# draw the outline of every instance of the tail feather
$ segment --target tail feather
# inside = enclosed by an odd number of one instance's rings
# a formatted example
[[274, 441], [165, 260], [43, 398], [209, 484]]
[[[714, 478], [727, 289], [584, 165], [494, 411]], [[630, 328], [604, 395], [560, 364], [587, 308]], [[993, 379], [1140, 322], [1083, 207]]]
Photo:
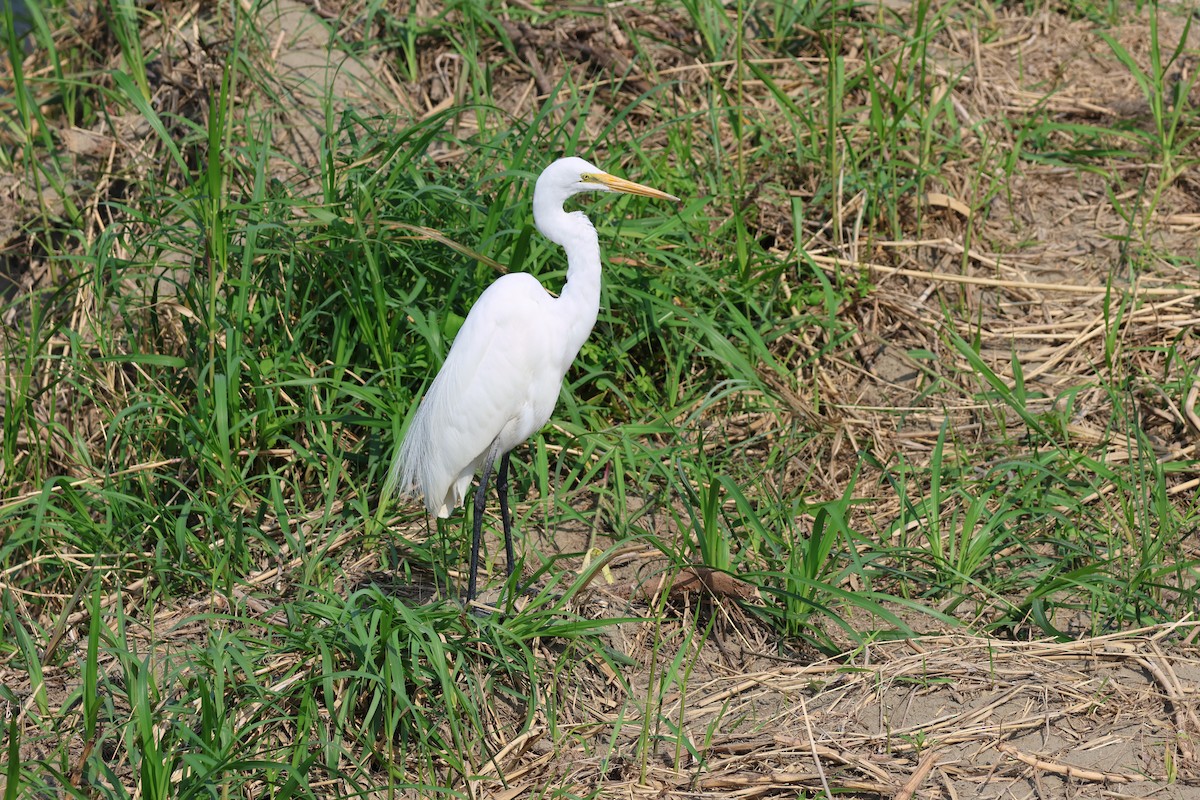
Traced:
[[419, 437], [414, 435], [414, 428], [419, 427], [414, 424], [409, 429], [394, 456], [382, 492], [381, 499], [389, 499], [395, 497], [399, 499], [410, 498], [415, 499], [421, 495], [422, 489], [417, 479], [417, 468], [422, 459], [421, 444], [416, 441]]

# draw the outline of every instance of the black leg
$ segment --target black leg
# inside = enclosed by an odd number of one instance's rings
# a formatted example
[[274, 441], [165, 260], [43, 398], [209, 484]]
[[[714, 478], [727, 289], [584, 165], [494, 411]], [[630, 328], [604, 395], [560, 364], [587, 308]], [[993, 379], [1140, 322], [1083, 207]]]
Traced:
[[486, 487], [492, 471], [493, 463], [492, 458], [487, 458], [484, 463], [474, 501], [473, 533], [469, 567], [469, 579], [466, 600], [469, 604], [476, 597], [478, 561], [481, 539], [483, 517], [486, 510]]
[[501, 458], [495, 483], [500, 505], [505, 542], [505, 548], [507, 563], [507, 576], [512, 577], [514, 566], [514, 555], [511, 526], [511, 517], [509, 509], [508, 494], [509, 485], [508, 480], [510, 468], [510, 453], [505, 453]]

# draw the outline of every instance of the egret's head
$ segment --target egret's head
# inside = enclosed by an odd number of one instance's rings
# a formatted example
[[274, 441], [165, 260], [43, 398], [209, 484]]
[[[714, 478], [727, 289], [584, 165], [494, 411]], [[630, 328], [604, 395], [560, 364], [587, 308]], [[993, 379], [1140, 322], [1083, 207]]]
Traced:
[[680, 198], [664, 192], [610, 175], [583, 159], [576, 157], [566, 157], [553, 162], [540, 174], [535, 187], [535, 205], [541, 196], [548, 202], [559, 204], [575, 194], [591, 191], [625, 193], [676, 201]]

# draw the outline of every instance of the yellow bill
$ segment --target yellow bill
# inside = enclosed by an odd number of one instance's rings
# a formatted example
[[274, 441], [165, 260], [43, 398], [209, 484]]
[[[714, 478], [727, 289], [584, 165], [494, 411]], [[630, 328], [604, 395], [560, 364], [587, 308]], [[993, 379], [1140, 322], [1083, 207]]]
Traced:
[[580, 177], [585, 181], [597, 183], [602, 185], [614, 192], [625, 193], [679, 202], [680, 198], [659, 190], [621, 178], [605, 173], [589, 173]]

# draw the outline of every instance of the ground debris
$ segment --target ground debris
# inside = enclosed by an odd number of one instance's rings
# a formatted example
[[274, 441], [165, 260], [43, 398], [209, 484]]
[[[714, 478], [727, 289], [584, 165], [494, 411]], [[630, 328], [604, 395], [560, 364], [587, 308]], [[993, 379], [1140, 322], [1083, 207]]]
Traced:
[[[599, 788], [602, 796], [640, 796], [653, 785], [662, 797], [691, 797], [697, 793], [741, 797], [788, 797], [801, 790], [855, 797], [1010, 797], [1041, 790], [1044, 796], [1103, 797], [1111, 784], [1125, 784], [1133, 794], [1184, 798], [1179, 782], [1200, 778], [1199, 765], [1185, 755], [1186, 743], [1198, 734], [1191, 700], [1183, 717], [1172, 712], [1172, 703], [1143, 660], [1173, 674], [1182, 696], [1193, 697], [1200, 688], [1200, 651], [1190, 647], [1167, 647], [1163, 644], [1193, 626], [1175, 624], [1073, 642], [1018, 642], [958, 635], [935, 636], [871, 646], [855, 654], [805, 665], [785, 664], [693, 685], [676, 725], [687, 746], [664, 742], [648, 765], [644, 783], [630, 782], [628, 768], [597, 774], [598, 762], [577, 749], [560, 754], [574, 766], [564, 778], [571, 784]], [[1165, 720], [1187, 720], [1185, 729]]]

